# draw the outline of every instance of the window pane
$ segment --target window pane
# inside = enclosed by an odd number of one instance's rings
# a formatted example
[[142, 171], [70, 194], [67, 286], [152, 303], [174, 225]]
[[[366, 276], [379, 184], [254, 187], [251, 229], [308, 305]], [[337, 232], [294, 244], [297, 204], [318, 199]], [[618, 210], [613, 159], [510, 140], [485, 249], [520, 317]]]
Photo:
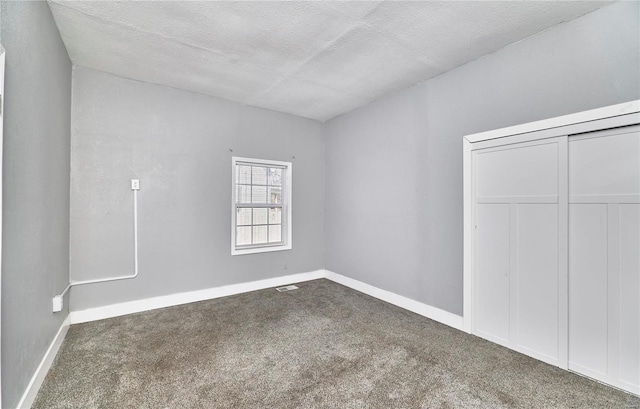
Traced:
[[254, 226], [253, 229], [253, 244], [262, 244], [267, 243], [267, 226]]
[[252, 190], [251, 199], [252, 203], [266, 203], [267, 197], [267, 187], [265, 186], [254, 186], [256, 185], [252, 186]]
[[251, 228], [252, 227], [249, 226], [245, 227], [237, 227], [236, 230], [236, 245], [247, 245], [251, 244]]
[[265, 167], [254, 167], [256, 166], [252, 167], [252, 184], [255, 185], [267, 185], [267, 168]]
[[269, 224], [281, 224], [281, 219], [282, 209], [280, 208], [270, 208], [269, 211]]
[[269, 185], [277, 186], [281, 186], [282, 173], [282, 169], [278, 168], [269, 168]]
[[237, 165], [236, 168], [236, 183], [241, 184], [251, 184], [251, 166]]
[[266, 208], [254, 208], [253, 211], [253, 223], [254, 225], [267, 224], [267, 215], [268, 209]]
[[282, 188], [280, 187], [269, 187], [269, 203], [274, 203], [278, 204], [282, 203]]
[[236, 203], [251, 203], [251, 186], [247, 185], [237, 185], [236, 188]]
[[240, 226], [241, 225], [252, 225], [251, 220], [252, 222], [251, 215], [251, 209], [249, 208], [238, 208], [237, 210], [236, 221], [236, 225]]
[[270, 225], [269, 228], [269, 243], [274, 243], [281, 242], [281, 225]]

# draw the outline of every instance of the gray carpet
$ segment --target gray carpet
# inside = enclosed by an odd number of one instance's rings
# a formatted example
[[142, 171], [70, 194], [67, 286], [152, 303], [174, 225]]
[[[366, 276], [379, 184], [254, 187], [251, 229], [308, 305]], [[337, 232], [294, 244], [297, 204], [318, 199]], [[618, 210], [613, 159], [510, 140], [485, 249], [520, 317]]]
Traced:
[[639, 408], [640, 399], [554, 367], [406, 311], [326, 280], [316, 280], [299, 284], [300, 290], [283, 293], [271, 289], [72, 326], [36, 399], [34, 408], [536, 408]]

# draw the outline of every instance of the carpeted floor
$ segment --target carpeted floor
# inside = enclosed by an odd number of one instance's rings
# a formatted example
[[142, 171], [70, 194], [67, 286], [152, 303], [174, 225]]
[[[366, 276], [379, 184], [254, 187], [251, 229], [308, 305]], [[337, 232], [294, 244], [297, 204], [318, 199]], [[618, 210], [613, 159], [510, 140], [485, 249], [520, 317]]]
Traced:
[[283, 293], [271, 289], [72, 326], [36, 399], [34, 408], [493, 408], [640, 408], [640, 399], [432, 321], [326, 280], [317, 280], [299, 284], [300, 289]]

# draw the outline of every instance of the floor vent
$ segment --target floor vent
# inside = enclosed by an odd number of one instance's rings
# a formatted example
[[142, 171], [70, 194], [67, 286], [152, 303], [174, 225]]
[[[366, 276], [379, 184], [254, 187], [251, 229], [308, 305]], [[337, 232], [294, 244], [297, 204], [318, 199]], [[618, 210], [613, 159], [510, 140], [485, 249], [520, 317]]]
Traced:
[[285, 292], [295, 290], [300, 288], [294, 285], [287, 285], [289, 286], [279, 287], [275, 289], [280, 292]]

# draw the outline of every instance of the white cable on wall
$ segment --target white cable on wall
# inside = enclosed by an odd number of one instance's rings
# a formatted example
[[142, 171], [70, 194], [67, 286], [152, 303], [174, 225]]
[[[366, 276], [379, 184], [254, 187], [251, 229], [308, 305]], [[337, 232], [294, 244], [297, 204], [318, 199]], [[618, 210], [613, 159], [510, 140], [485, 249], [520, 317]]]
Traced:
[[58, 312], [62, 310], [62, 299], [69, 289], [74, 286], [91, 284], [137, 278], [138, 272], [139, 272], [138, 265], [138, 222], [137, 199], [137, 193], [140, 187], [138, 178], [131, 181], [131, 189], [133, 190], [134, 200], [134, 272], [130, 275], [104, 278], [80, 281], [71, 281], [60, 295], [53, 298], [53, 311]]

